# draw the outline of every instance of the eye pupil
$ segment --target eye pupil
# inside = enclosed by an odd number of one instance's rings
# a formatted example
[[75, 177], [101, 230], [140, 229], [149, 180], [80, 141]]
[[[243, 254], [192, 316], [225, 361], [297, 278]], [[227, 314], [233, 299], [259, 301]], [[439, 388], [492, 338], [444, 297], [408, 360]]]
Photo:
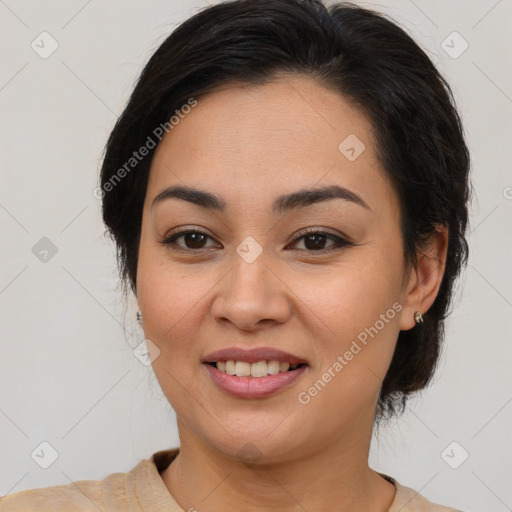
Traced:
[[[318, 250], [324, 248], [321, 246], [325, 244], [325, 239], [326, 239], [325, 235], [317, 234], [312, 234], [305, 237], [305, 245], [308, 249], [313, 250]], [[313, 240], [313, 244], [308, 244], [308, 240]]]
[[[205, 235], [201, 233], [194, 232], [183, 235], [186, 242], [186, 245], [190, 248], [202, 248], [201, 242], [204, 242]], [[191, 243], [187, 243], [190, 242], [191, 237], [192, 239]]]

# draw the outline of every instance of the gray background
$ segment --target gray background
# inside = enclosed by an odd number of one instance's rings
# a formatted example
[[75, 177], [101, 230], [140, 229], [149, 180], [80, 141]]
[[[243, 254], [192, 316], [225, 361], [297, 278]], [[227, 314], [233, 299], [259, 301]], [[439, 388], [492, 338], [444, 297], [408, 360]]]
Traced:
[[[103, 234], [99, 201], [94, 197], [103, 146], [130, 93], [143, 64], [176, 25], [207, 4], [202, 1], [52, 1], [0, 0], [0, 34], [2, 53], [0, 80], [2, 186], [0, 190], [1, 249], [0, 304], [2, 344], [0, 362], [0, 495], [83, 479], [101, 479], [113, 472], [125, 472], [155, 451], [179, 445], [174, 414], [163, 396], [150, 367], [142, 365], [132, 350], [145, 338], [134, 320], [136, 305], [133, 299], [126, 306], [119, 291], [113, 245]], [[431, 499], [469, 511], [512, 511], [510, 426], [512, 414], [511, 355], [512, 272], [510, 263], [512, 191], [511, 158], [511, 37], [512, 4], [510, 0], [449, 1], [399, 0], [358, 3], [388, 13], [418, 40], [452, 85], [465, 126], [472, 156], [475, 197], [471, 217], [470, 260], [459, 287], [440, 366], [433, 385], [409, 404], [405, 416], [382, 430], [372, 446], [372, 467], [391, 475]], [[46, 30], [58, 44], [56, 52], [44, 59], [30, 46], [34, 40], [39, 52], [51, 50], [51, 39], [39, 35]], [[51, 462], [52, 449], [40, 443], [47, 441], [58, 454], [57, 459], [45, 470], [39, 465]], [[466, 40], [469, 47], [456, 59]]]

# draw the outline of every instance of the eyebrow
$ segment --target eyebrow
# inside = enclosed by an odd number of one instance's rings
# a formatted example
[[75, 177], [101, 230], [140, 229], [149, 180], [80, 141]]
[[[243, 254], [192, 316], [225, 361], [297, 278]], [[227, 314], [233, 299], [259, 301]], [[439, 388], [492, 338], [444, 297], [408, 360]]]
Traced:
[[[340, 199], [351, 202], [371, 211], [370, 207], [360, 196], [346, 188], [336, 185], [331, 185], [322, 188], [302, 189], [292, 193], [278, 196], [272, 204], [271, 211], [276, 214], [279, 214], [328, 200], [335, 199]], [[161, 191], [153, 200], [151, 208], [153, 209], [156, 205], [172, 198], [179, 199], [192, 203], [203, 208], [223, 212], [226, 210], [227, 204], [222, 198], [215, 194], [186, 186], [171, 186]]]

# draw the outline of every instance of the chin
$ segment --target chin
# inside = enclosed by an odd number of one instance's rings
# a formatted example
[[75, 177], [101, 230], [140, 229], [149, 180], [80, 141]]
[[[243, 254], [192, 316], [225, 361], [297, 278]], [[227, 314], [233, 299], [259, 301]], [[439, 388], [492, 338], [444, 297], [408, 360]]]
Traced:
[[200, 434], [201, 438], [213, 449], [227, 457], [233, 458], [250, 465], [257, 465], [272, 464], [296, 458], [313, 440], [301, 439], [297, 438], [298, 428], [294, 428], [292, 432], [289, 427], [284, 425], [278, 426], [284, 421], [281, 416], [272, 429], [264, 428], [254, 423], [258, 419], [253, 414], [250, 422], [237, 422], [237, 429], [224, 429], [218, 425]]

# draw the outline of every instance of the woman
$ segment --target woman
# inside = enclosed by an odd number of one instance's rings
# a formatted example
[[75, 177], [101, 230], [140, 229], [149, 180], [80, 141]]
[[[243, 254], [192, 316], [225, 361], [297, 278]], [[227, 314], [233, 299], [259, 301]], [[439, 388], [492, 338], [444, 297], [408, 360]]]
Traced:
[[104, 221], [116, 243], [122, 279], [137, 298], [150, 359], [161, 388], [177, 414], [180, 448], [159, 451], [127, 473], [112, 474], [101, 481], [86, 481], [17, 493], [0, 499], [0, 511], [29, 510], [217, 511], [224, 510], [450, 511], [367, 465], [373, 426], [402, 411], [409, 396], [429, 383], [438, 359], [454, 283], [467, 259], [466, 232], [470, 191], [468, 152], [450, 88], [425, 54], [404, 31], [381, 15], [347, 3], [327, 7], [315, 0], [235, 0], [206, 8], [177, 28], [152, 55], [108, 141], [100, 179]]

